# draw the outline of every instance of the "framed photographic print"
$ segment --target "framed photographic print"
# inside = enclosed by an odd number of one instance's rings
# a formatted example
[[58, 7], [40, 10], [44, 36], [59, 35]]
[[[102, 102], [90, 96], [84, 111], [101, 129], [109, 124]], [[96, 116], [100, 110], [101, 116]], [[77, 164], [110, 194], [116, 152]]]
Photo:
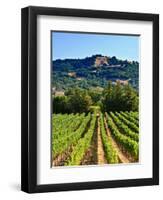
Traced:
[[133, 13], [105, 11], [39, 7], [30, 6], [22, 9], [22, 138], [22, 149], [21, 164], [22, 190], [29, 193], [58, 191], [123, 187], [153, 185], [159, 185], [159, 16], [155, 14]]

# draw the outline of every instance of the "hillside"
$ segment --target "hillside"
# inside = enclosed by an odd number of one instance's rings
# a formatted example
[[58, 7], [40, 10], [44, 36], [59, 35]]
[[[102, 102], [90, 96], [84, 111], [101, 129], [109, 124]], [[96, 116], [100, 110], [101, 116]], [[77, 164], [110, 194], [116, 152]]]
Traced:
[[116, 56], [110, 57], [99, 55], [93, 55], [93, 56], [80, 59], [65, 59], [63, 60], [59, 59], [52, 62], [52, 86], [55, 90], [60, 91], [64, 91], [69, 88], [76, 87], [87, 89], [93, 87], [98, 87], [103, 88], [107, 86], [109, 79], [114, 84], [116, 84], [116, 81], [119, 80], [121, 84], [126, 84], [130, 83], [132, 86], [138, 90], [139, 62], [135, 61], [130, 62], [126, 60], [121, 60], [115, 57]]

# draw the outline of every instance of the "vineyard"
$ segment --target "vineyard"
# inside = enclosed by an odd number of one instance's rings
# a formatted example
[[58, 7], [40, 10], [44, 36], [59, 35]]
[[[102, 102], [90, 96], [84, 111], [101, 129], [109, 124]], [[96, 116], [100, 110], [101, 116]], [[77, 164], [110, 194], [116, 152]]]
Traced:
[[139, 117], [138, 112], [114, 112], [104, 113], [97, 111], [93, 113], [84, 114], [53, 114], [52, 119], [52, 166], [70, 166], [85, 165], [110, 164], [125, 163], [138, 162], [139, 158]]

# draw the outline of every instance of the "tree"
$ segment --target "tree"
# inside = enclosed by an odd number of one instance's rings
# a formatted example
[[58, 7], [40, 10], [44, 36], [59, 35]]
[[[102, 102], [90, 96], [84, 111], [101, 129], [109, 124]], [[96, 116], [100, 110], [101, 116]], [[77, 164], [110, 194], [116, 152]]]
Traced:
[[130, 86], [132, 85], [127, 85], [124, 87], [125, 95], [124, 100], [126, 103], [126, 109], [124, 110], [130, 111], [130, 110], [134, 111], [138, 111], [139, 104], [139, 100], [138, 95], [135, 89]]
[[114, 85], [110, 82], [109, 82], [107, 87], [104, 91], [103, 95], [104, 97], [102, 100], [103, 107], [102, 107], [104, 111], [138, 111], [139, 100], [137, 91], [129, 85], [121, 85], [120, 82], [118, 82]]
[[76, 90], [75, 88], [73, 94], [72, 94], [68, 97], [69, 101], [68, 99], [69, 108], [71, 112], [76, 113], [88, 112], [90, 107], [92, 104], [92, 100], [90, 96], [88, 95], [87, 91], [76, 88]]
[[53, 98], [53, 113], [67, 113], [68, 111], [68, 107], [67, 106], [68, 100], [66, 96], [57, 96]]
[[93, 89], [89, 89], [88, 93], [90, 96], [92, 100], [92, 102], [94, 105], [98, 105], [96, 104], [101, 100], [102, 94], [102, 92], [96, 89], [97, 90]]
[[114, 65], [118, 64], [118, 62], [117, 58], [114, 56], [109, 59], [109, 63], [110, 65]]

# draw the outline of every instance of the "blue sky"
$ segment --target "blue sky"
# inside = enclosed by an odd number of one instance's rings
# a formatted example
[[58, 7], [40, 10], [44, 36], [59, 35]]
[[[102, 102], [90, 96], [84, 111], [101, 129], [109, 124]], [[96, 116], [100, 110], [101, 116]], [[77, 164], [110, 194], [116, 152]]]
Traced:
[[80, 33], [58, 32], [52, 32], [52, 59], [54, 60], [58, 59], [73, 58], [83, 58], [97, 54], [101, 54], [105, 56], [115, 56], [120, 59], [123, 59], [139, 61], [139, 36], [117, 35], [92, 34]]

